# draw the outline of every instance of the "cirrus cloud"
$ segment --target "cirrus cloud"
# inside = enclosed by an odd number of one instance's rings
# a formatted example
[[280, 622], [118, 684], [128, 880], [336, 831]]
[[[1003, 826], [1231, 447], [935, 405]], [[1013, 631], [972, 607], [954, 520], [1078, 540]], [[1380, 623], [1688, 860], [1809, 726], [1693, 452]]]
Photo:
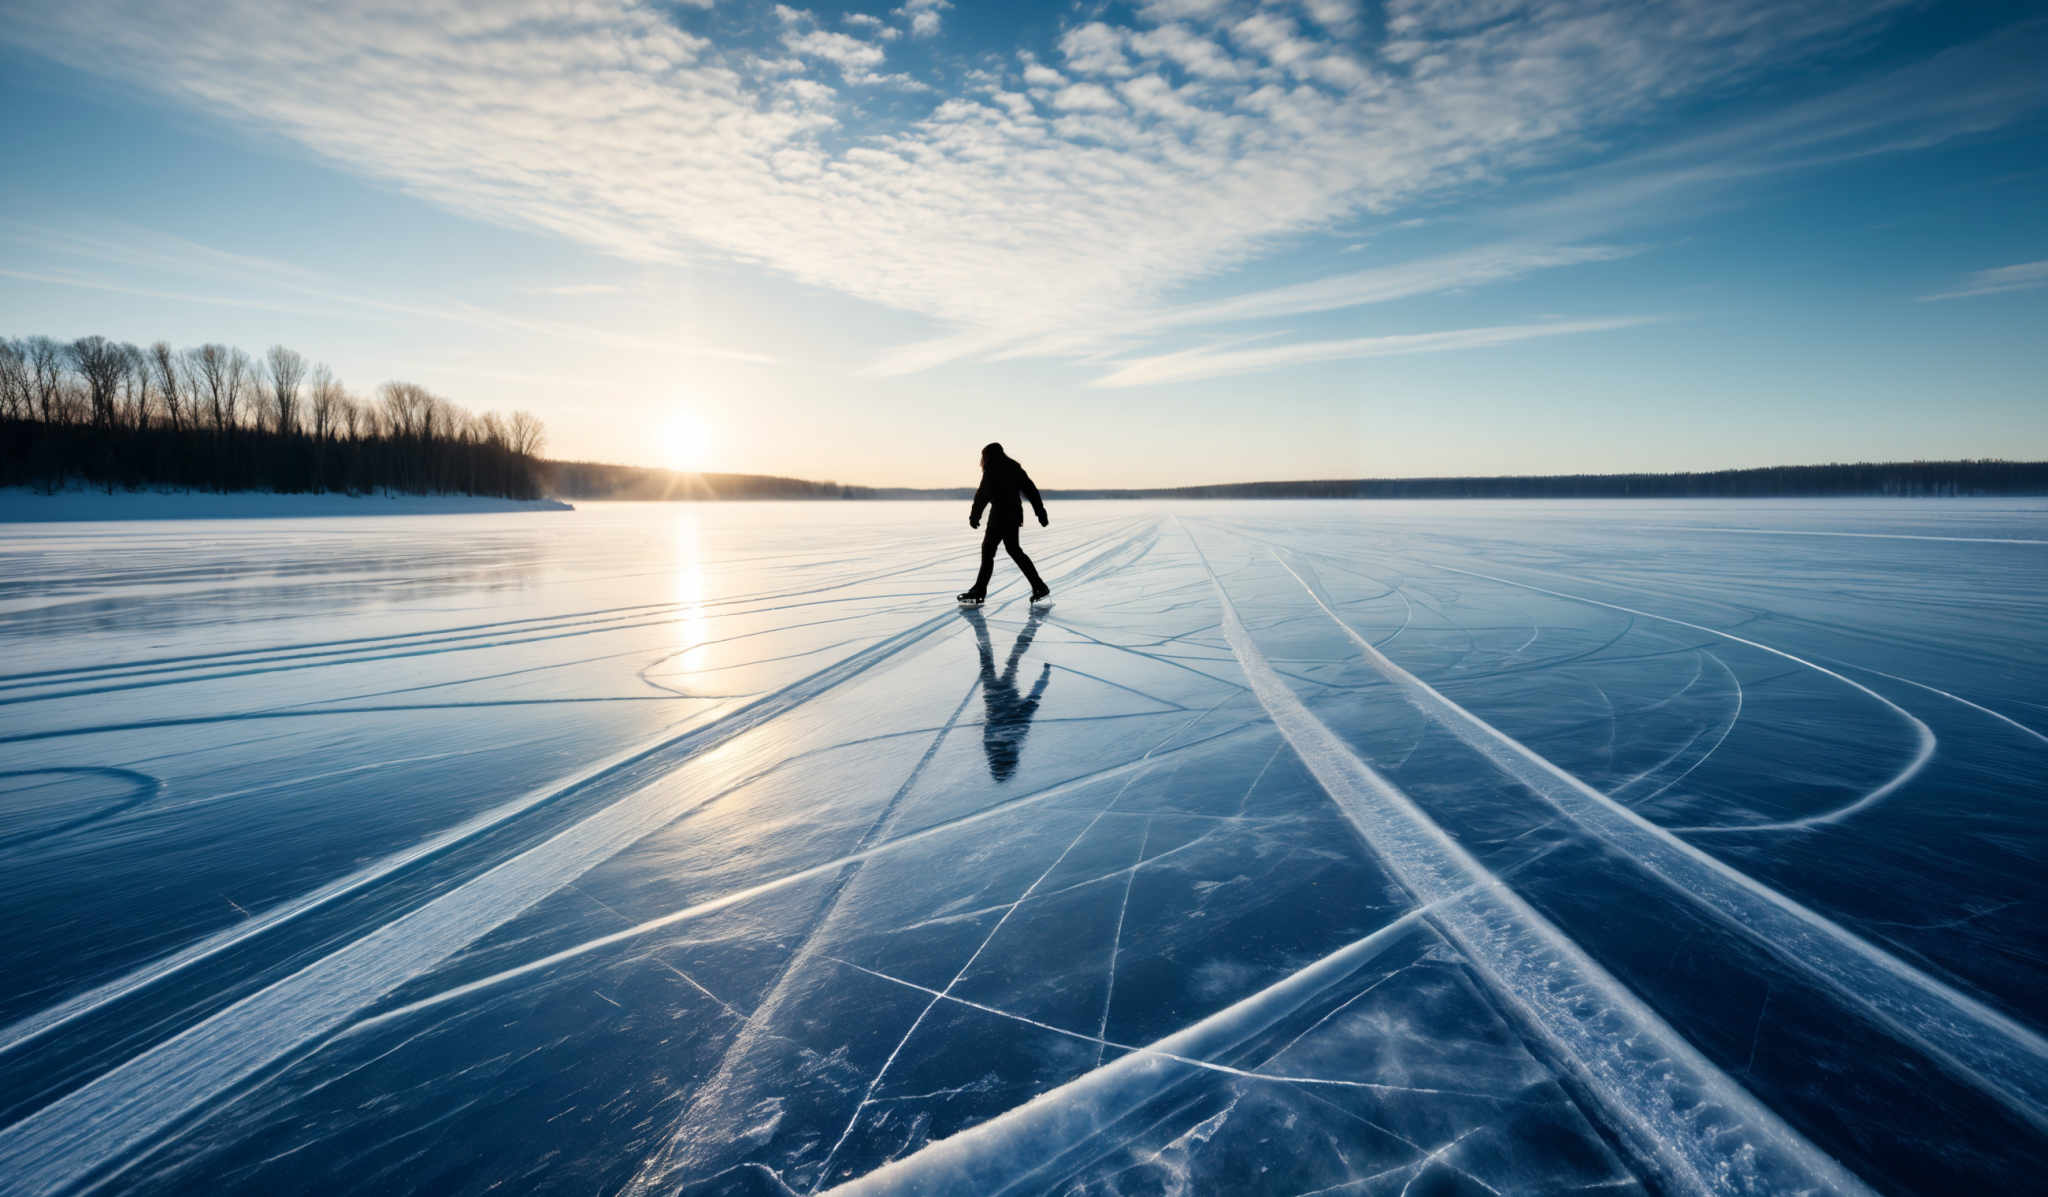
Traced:
[[[946, 334], [889, 355], [914, 366], [1053, 344], [1103, 350], [1089, 330], [1142, 327], [1181, 288], [1256, 259], [1283, 239], [1580, 154], [1607, 131], [1790, 58], [1861, 36], [1886, 7], [1854, 0], [1678, 0], [1649, 7], [1576, 0], [1484, 4], [1389, 0], [1383, 40], [1359, 45], [1355, 4], [1318, 0], [1285, 11], [1227, 0], [1154, 0], [1123, 21], [1089, 20], [1057, 35], [1063, 74], [1019, 51], [970, 72], [906, 62], [870, 19], [826, 28], [807, 12], [783, 5], [760, 27], [628, 0], [513, 0], [480, 8], [466, 3], [287, 5], [268, 0], [80, 0], [19, 13], [0, 37], [292, 137], [331, 159], [467, 214], [546, 230], [629, 259], [673, 262], [712, 258], [757, 264], [802, 282], [932, 319]], [[891, 13], [927, 46], [940, 37], [945, 0], [909, 0]], [[868, 85], [891, 80], [932, 89], [928, 106]], [[1264, 348], [1208, 363], [1281, 360]], [[1329, 281], [1331, 295], [1368, 282]]]

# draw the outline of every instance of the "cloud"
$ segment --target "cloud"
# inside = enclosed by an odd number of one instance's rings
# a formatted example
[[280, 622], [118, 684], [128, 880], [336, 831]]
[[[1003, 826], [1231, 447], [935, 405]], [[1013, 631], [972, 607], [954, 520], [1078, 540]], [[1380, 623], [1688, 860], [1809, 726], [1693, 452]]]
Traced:
[[1034, 62], [1026, 65], [1021, 75], [1027, 85], [1045, 87], [1058, 87], [1066, 85], [1066, 77], [1056, 70]]
[[1304, 0], [1303, 6], [1310, 18], [1331, 32], [1346, 33], [1355, 28], [1359, 21], [1360, 13], [1358, 0]]
[[1820, 168], [1879, 155], [1913, 151], [2009, 125], [2048, 104], [2048, 78], [2038, 68], [2048, 49], [2048, 20], [2035, 20], [1837, 90], [1574, 173], [1572, 188], [1546, 198], [1518, 203], [1498, 214], [1508, 225], [1547, 228], [1555, 239], [1566, 239], [1691, 218], [1736, 201], [1735, 188], [1779, 174]]
[[1147, 0], [1139, 6], [1142, 16], [1155, 21], [1169, 21], [1185, 19], [1216, 19], [1228, 12], [1231, 0]]
[[[1179, 288], [1255, 261], [1281, 241], [1583, 156], [1611, 133], [1780, 63], [1864, 38], [1878, 20], [1865, 0], [1680, 0], [1651, 10], [1593, 0], [1552, 0], [1491, 20], [1478, 4], [1388, 0], [1388, 44], [1337, 48], [1323, 33], [1341, 5], [1253, 5], [1157, 0], [1131, 18], [1090, 20], [1058, 73], [1019, 49], [965, 82], [935, 52], [914, 81], [937, 88], [928, 106], [852, 85], [913, 81], [880, 73], [888, 53], [859, 21], [828, 30], [793, 8], [742, 40], [695, 34], [695, 15], [627, 0], [418, 0], [402, 5], [281, 5], [272, 0], [74, 0], [13, 12], [0, 38], [295, 139], [330, 159], [468, 215], [550, 232], [631, 260], [749, 262], [804, 283], [931, 319], [935, 335], [894, 358], [926, 363], [1055, 344], [1102, 351], [1092, 331], [1156, 315]], [[941, 1], [908, 0], [894, 14], [922, 37], [940, 36]], [[1328, 284], [1331, 295], [1374, 285], [1354, 279]]]
[[1347, 360], [1480, 349], [1529, 339], [1617, 330], [1653, 322], [1648, 316], [1472, 328], [1425, 333], [1331, 340], [1244, 349], [1200, 348], [1136, 359], [1093, 381], [1092, 386], [1114, 388], [1182, 382], [1330, 360]]
[[1971, 272], [1954, 289], [1922, 296], [1922, 301], [1945, 301], [2048, 287], [2048, 259]]
[[1098, 21], [1088, 23], [1067, 31], [1061, 38], [1059, 44], [1062, 55], [1070, 70], [1082, 74], [1125, 76], [1133, 70], [1124, 53], [1125, 32]]
[[1501, 282], [1546, 269], [1619, 259], [1640, 251], [1627, 247], [1502, 244], [1394, 265], [1341, 274], [1306, 283], [1248, 293], [1221, 300], [1164, 309], [1136, 319], [1131, 326], [1149, 331], [1173, 327], [1280, 318], [1386, 302]]
[[793, 30], [785, 31], [782, 41], [785, 47], [799, 56], [821, 59], [834, 63], [850, 76], [865, 76], [884, 61], [885, 53], [883, 48], [847, 34], [821, 30]]
[[1098, 84], [1085, 82], [1069, 85], [1055, 94], [1052, 101], [1055, 107], [1066, 110], [1109, 111], [1122, 111], [1123, 105], [1110, 91]]
[[[1082, 359], [1099, 358], [1178, 330], [1274, 321], [1497, 284], [1545, 270], [1616, 260], [1641, 252], [1638, 247], [1508, 242], [1325, 277], [1309, 282], [1248, 292], [1221, 299], [1141, 310], [1087, 327], [1015, 341], [990, 349], [977, 343], [940, 339], [920, 344], [915, 355], [891, 360], [901, 366], [935, 357], [948, 345], [998, 358], [1053, 356]], [[1365, 242], [1340, 247], [1345, 254], [1365, 249]]]
[[[121, 277], [113, 279], [74, 272], [28, 272], [0, 269], [0, 276], [91, 290], [210, 305], [265, 308], [321, 315], [363, 311], [452, 323], [493, 332], [539, 335], [574, 343], [630, 350], [662, 357], [705, 358], [763, 364], [776, 360], [757, 352], [673, 338], [650, 338], [562, 321], [526, 317], [461, 301], [407, 302], [348, 292], [320, 273], [279, 261], [234, 253], [144, 229], [128, 229], [120, 241], [34, 226], [19, 226], [15, 239], [31, 237], [44, 253], [122, 267]], [[228, 296], [144, 286], [133, 280], [137, 270], [230, 284], [244, 295]], [[590, 294], [603, 289], [620, 290], [607, 284], [548, 288], [552, 294]], [[295, 300], [316, 301], [311, 307]]]
[[911, 35], [915, 37], [927, 37], [936, 35], [940, 30], [942, 11], [953, 7], [948, 0], [906, 0], [905, 4], [895, 11], [909, 22]]
[[1260, 53], [1277, 65], [1284, 66], [1314, 55], [1318, 48], [1316, 42], [1297, 36], [1300, 27], [1291, 19], [1261, 11], [1233, 25], [1230, 32], [1235, 41]]
[[1138, 31], [1131, 36], [1128, 43], [1132, 51], [1140, 57], [1170, 63], [1191, 75], [1210, 80], [1237, 80], [1248, 74], [1249, 68], [1235, 59], [1217, 42], [1184, 25], [1169, 24], [1157, 28]]

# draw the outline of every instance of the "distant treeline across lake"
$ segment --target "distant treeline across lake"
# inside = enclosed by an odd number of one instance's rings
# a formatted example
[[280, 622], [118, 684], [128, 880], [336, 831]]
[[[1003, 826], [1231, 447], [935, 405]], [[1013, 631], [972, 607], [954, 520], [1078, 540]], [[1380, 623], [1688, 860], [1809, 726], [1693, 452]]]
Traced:
[[[1953, 461], [1804, 465], [1689, 473], [1407, 478], [1256, 482], [1153, 489], [1043, 489], [1047, 499], [1516, 499], [1819, 497], [1931, 497], [2048, 495], [2048, 462]], [[764, 475], [688, 473], [587, 462], [548, 462], [549, 494], [565, 499], [706, 500], [821, 499], [860, 500], [915, 499], [970, 499], [973, 488], [875, 488]]]
[[[969, 499], [973, 488], [878, 488], [764, 475], [700, 473], [538, 458], [545, 430], [528, 412], [473, 414], [413, 383], [386, 381], [371, 399], [349, 392], [330, 370], [278, 345], [259, 358], [220, 343], [179, 350], [161, 341], [146, 348], [91, 336], [63, 343], [44, 336], [0, 341], [0, 486], [142, 488], [236, 491], [445, 494], [596, 500], [822, 500]], [[2048, 495], [2048, 462], [1965, 460], [1784, 466], [1706, 472], [1273, 481], [1145, 489], [1043, 489], [1050, 499], [1532, 499]]]
[[281, 345], [259, 359], [231, 346], [210, 344], [178, 351], [162, 341], [146, 348], [93, 336], [63, 343], [50, 338], [0, 339], [0, 484], [51, 490], [80, 484], [110, 489], [156, 487], [217, 491], [457, 494], [529, 499], [542, 496], [542, 423], [526, 412], [473, 414], [411, 382], [385, 382], [372, 400], [350, 393], [328, 369]]

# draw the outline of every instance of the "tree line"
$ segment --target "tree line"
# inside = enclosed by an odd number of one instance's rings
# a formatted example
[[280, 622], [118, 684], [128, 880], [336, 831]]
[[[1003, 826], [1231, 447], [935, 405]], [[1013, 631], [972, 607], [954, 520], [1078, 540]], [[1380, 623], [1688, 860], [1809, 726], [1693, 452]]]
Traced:
[[[1976, 460], [1817, 464], [1701, 472], [1472, 477], [1445, 477], [1268, 481], [1171, 488], [1042, 488], [1047, 499], [1511, 499], [1830, 497], [1944, 497], [2048, 494], [2048, 462]], [[968, 500], [974, 488], [869, 487], [764, 475], [702, 474], [589, 462], [548, 462], [549, 493], [562, 498], [697, 501], [724, 500]]]
[[537, 456], [546, 437], [542, 423], [528, 412], [474, 414], [412, 382], [386, 381], [370, 399], [350, 392], [328, 367], [278, 344], [259, 357], [216, 342], [180, 350], [161, 340], [145, 348], [93, 335], [66, 342], [42, 336], [0, 340], [0, 485], [27, 485], [50, 490], [81, 482], [110, 489], [160, 486], [221, 491], [468, 494], [516, 498], [540, 498], [544, 475]]
[[877, 492], [867, 488], [769, 475], [687, 472], [584, 461], [550, 461], [545, 464], [550, 495], [566, 499], [656, 501], [716, 501], [850, 499], [877, 497]]
[[1434, 499], [1696, 498], [1815, 497], [1950, 497], [2048, 494], [2048, 461], [1967, 460], [1793, 465], [1697, 472], [1475, 477], [1437, 477], [1261, 482], [1128, 491], [1046, 492], [1047, 497]]

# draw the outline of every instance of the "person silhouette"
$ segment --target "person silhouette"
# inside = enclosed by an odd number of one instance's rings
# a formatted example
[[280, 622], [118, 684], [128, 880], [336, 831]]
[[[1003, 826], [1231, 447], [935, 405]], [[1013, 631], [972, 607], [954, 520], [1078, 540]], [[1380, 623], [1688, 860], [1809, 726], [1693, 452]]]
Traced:
[[1018, 539], [1023, 520], [1023, 499], [1028, 499], [1042, 528], [1049, 523], [1040, 494], [1021, 464], [1008, 457], [999, 443], [991, 442], [981, 452], [982, 477], [973, 500], [969, 522], [970, 528], [979, 528], [984, 507], [988, 509], [988, 526], [982, 542], [979, 571], [972, 587], [956, 597], [962, 605], [977, 606], [985, 601], [998, 545], [1005, 548], [1031, 586], [1031, 601], [1037, 604], [1050, 596], [1050, 591], [1023, 550]]
[[1027, 652], [1045, 612], [1035, 607], [1014, 641], [1002, 674], [997, 674], [986, 620], [979, 609], [968, 607], [961, 612], [974, 626], [979, 655], [981, 687], [985, 704], [983, 728], [984, 750], [990, 775], [996, 782], [1004, 782], [1016, 772], [1025, 738], [1050, 680], [1050, 663], [1042, 663], [1041, 672], [1027, 696], [1020, 693], [1016, 679], [1020, 661]]

